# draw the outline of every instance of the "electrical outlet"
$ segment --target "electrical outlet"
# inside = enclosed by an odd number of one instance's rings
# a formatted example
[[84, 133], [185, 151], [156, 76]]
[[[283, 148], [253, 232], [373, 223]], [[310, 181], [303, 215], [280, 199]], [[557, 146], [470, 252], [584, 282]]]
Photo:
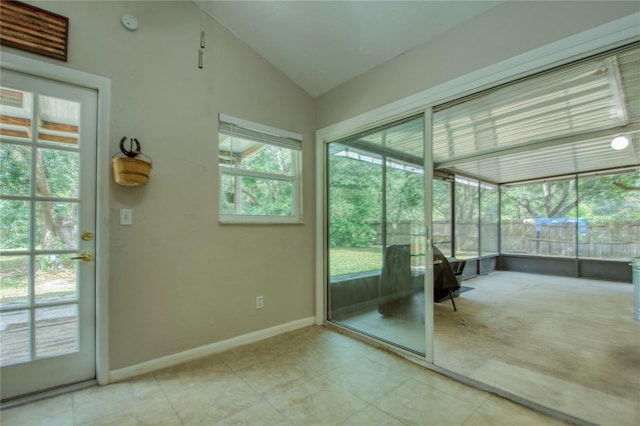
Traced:
[[264, 300], [263, 296], [257, 296], [256, 299], [256, 309], [262, 309], [264, 306]]
[[120, 225], [132, 225], [133, 223], [132, 213], [132, 209], [121, 208], [120, 211]]

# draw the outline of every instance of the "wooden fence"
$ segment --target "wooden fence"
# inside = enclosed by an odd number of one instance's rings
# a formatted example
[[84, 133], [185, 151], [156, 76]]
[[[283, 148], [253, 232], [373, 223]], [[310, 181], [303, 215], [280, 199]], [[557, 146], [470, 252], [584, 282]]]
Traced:
[[[575, 223], [563, 223], [537, 224], [533, 221], [502, 221], [500, 225], [501, 253], [544, 256], [575, 257], [597, 259], [624, 260], [640, 256], [640, 222], [589, 223], [583, 222], [577, 228]], [[498, 253], [498, 224], [492, 223], [482, 224], [480, 228], [474, 223], [456, 223], [456, 251], [458, 255], [465, 254], [477, 256], [480, 248], [482, 254]], [[421, 226], [407, 221], [387, 225], [387, 244], [415, 244], [421, 231]], [[433, 223], [433, 240], [436, 244], [440, 243], [445, 248], [452, 240], [450, 223]], [[378, 244], [382, 244], [381, 224], [372, 224], [378, 235]], [[478, 247], [479, 235], [482, 236], [482, 247]]]
[[520, 254], [550, 256], [575, 257], [577, 255], [581, 258], [623, 260], [640, 256], [640, 222], [617, 222], [605, 224], [587, 223], [576, 229], [576, 224], [569, 223], [547, 224], [524, 223], [520, 221], [501, 221], [501, 252], [507, 254]]

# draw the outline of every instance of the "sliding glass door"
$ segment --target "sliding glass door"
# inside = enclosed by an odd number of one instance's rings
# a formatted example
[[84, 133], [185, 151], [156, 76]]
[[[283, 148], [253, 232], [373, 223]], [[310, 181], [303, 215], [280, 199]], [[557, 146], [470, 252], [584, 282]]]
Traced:
[[328, 291], [327, 318], [331, 321], [416, 353], [425, 354], [425, 299], [424, 286], [426, 242], [425, 233], [424, 158], [424, 117], [419, 115], [373, 129], [327, 144]]

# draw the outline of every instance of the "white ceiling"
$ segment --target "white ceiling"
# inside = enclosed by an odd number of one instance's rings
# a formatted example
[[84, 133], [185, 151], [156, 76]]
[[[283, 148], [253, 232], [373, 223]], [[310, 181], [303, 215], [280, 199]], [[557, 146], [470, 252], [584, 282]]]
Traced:
[[296, 83], [312, 96], [316, 97], [397, 56], [425, 43], [455, 26], [485, 12], [503, 2], [500, 1], [228, 1], [194, 0], [204, 7], [205, 11]]

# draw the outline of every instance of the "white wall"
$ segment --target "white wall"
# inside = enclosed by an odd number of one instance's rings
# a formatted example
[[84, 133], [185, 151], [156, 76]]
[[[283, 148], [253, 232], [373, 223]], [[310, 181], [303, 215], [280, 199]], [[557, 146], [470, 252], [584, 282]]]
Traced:
[[[171, 2], [45, 1], [29, 3], [70, 18], [69, 57], [67, 64], [3, 47], [5, 50], [110, 78], [112, 87], [110, 153], [116, 153], [121, 136], [138, 137], [145, 153], [154, 159], [148, 186], [130, 189], [110, 182], [110, 239], [109, 328], [110, 369], [121, 368], [287, 322], [314, 316], [313, 190], [314, 172], [312, 141], [315, 120], [313, 99], [211, 18], [206, 18], [207, 42], [203, 70], [197, 68], [200, 15], [198, 5], [190, 1]], [[303, 134], [304, 225], [258, 226], [220, 225], [217, 220], [217, 116], [220, 112]], [[126, 31], [119, 21], [125, 12], [137, 16], [140, 26], [136, 32]], [[134, 226], [118, 225], [120, 207], [133, 208]], [[265, 308], [255, 310], [255, 295], [264, 295]]]
[[474, 71], [636, 12], [640, 11], [640, 1], [508, 1], [483, 14], [450, 30], [427, 44], [397, 57], [317, 98], [317, 127], [322, 128], [441, 84]]

